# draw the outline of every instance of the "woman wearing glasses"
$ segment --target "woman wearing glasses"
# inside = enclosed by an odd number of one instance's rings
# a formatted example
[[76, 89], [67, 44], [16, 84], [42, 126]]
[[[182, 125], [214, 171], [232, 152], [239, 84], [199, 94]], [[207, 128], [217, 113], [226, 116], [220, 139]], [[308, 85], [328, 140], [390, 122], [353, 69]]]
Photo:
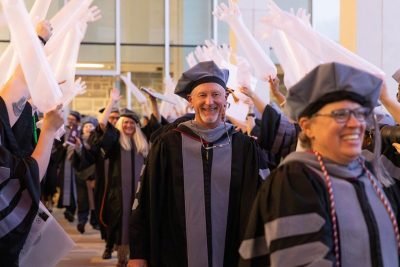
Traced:
[[[306, 151], [289, 154], [281, 164], [269, 177], [261, 189], [254, 204], [245, 239], [242, 243], [240, 252], [246, 266], [267, 266], [265, 259], [262, 264], [257, 263], [261, 258], [267, 258], [270, 266], [399, 266], [399, 250], [400, 239], [397, 220], [399, 194], [395, 192], [394, 181], [382, 168], [377, 157], [372, 163], [366, 161], [361, 154], [366, 121], [377, 102], [382, 81], [374, 76], [357, 69], [336, 63], [319, 65], [289, 90], [286, 107], [290, 117], [298, 122], [302, 129], [299, 140]], [[374, 151], [379, 157], [379, 149]]]

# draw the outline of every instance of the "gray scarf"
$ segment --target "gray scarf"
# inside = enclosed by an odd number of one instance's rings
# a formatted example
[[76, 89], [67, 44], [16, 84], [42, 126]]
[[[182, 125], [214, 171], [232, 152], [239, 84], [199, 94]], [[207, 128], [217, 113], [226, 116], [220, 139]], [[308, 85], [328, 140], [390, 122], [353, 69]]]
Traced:
[[187, 127], [203, 139], [208, 142], [214, 142], [222, 137], [227, 131], [229, 134], [229, 130], [233, 127], [233, 125], [229, 123], [223, 123], [221, 122], [217, 127], [212, 129], [204, 128], [204, 127], [200, 125], [195, 120], [192, 120], [181, 123], [180, 125], [183, 125]]
[[[351, 178], [353, 179], [360, 176], [363, 172], [363, 168], [357, 159], [353, 161], [346, 165], [343, 165], [336, 163], [329, 159], [323, 157], [323, 161], [329, 175], [342, 178]], [[318, 160], [314, 153], [310, 152], [293, 152], [288, 155], [281, 163], [280, 165], [295, 161], [304, 163], [305, 164], [316, 169], [320, 170], [321, 168]], [[360, 155], [361, 160], [364, 161], [365, 159]]]

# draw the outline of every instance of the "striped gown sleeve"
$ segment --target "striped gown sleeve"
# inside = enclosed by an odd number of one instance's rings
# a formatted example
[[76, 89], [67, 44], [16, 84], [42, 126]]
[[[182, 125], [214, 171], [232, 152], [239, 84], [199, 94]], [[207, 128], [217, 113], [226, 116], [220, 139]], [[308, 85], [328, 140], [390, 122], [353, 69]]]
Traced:
[[297, 141], [298, 134], [300, 129], [299, 129], [298, 125], [292, 122], [283, 114], [281, 110], [273, 105], [267, 105], [264, 110], [261, 121], [260, 130], [260, 136], [258, 139], [260, 146], [267, 151], [272, 155], [271, 160], [275, 161], [275, 166], [279, 165], [281, 159], [287, 156], [288, 154], [296, 149]]
[[297, 163], [289, 163], [273, 171], [261, 188], [254, 203], [244, 239], [240, 247], [241, 261], [239, 267], [262, 266], [286, 267], [295, 266], [333, 266], [334, 258], [332, 251], [333, 243], [330, 237], [332, 232], [328, 211], [326, 196], [324, 186], [319, 179], [313, 179], [314, 174], [308, 169]]
[[12, 266], [16, 260], [28, 234], [38, 207], [40, 190], [38, 165], [34, 159], [30, 157], [21, 158], [12, 154], [4, 145], [0, 145], [0, 257], [1, 261], [4, 266]]

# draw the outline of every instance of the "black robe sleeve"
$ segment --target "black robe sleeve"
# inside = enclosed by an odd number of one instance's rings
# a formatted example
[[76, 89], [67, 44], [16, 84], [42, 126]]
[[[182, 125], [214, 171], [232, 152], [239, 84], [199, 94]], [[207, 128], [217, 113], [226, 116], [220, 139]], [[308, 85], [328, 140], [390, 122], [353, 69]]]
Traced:
[[[391, 145], [394, 143], [400, 143], [400, 125], [393, 126], [389, 125], [381, 125], [381, 133], [382, 139], [381, 148], [382, 160], [384, 165], [391, 176], [395, 179], [400, 180], [400, 156], [396, 149]], [[372, 142], [368, 148], [373, 153], [373, 147], [374, 143]]]
[[260, 130], [260, 136], [258, 139], [260, 146], [271, 154], [270, 161], [276, 163], [273, 165], [278, 166], [282, 158], [286, 157], [289, 153], [294, 151], [296, 147], [298, 134], [300, 130], [299, 126], [296, 123], [290, 122], [288, 118], [281, 112], [276, 108], [271, 105], [267, 105], [264, 110], [261, 121]]
[[[38, 208], [40, 195], [39, 172], [39, 168], [37, 162], [31, 156], [19, 157], [9, 151], [4, 143], [4, 139], [0, 141], [0, 194], [2, 201], [7, 207], [2, 210], [0, 215], [2, 219], [0, 222], [1, 235], [0, 242], [0, 257], [2, 266], [13, 266], [18, 260], [18, 256], [24, 244], [27, 237]], [[32, 205], [23, 208], [28, 210], [22, 219], [20, 224], [8, 232], [5, 218], [10, 214], [19, 214], [15, 210], [17, 204], [21, 198], [21, 192], [27, 188], [29, 196], [32, 200]], [[20, 188], [17, 194], [10, 199], [7, 198], [9, 192], [15, 189], [9, 189], [15, 186], [14, 180], [19, 180]]]
[[[239, 266], [279, 266], [281, 265], [274, 265], [271, 261], [271, 255], [277, 255], [286, 249], [300, 247], [315, 242], [319, 242], [328, 247], [329, 251], [323, 258], [334, 263], [333, 244], [331, 237], [332, 233], [332, 227], [329, 214], [328, 197], [323, 182], [319, 177], [315, 180], [316, 175], [309, 169], [300, 163], [293, 162], [281, 166], [273, 172], [262, 186], [253, 205], [245, 236], [240, 248], [241, 260]], [[303, 214], [305, 219], [311, 216], [322, 219], [324, 223], [319, 230], [302, 234], [301, 225], [296, 225], [290, 224], [291, 220], [295, 219], [296, 215], [301, 217]], [[279, 230], [289, 226], [295, 228], [293, 232], [298, 234], [282, 236]], [[266, 228], [270, 230], [270, 235], [268, 236]], [[271, 240], [268, 244], [266, 240]]]
[[160, 128], [161, 128], [163, 124], [162, 123], [165, 123], [165, 120], [161, 119], [161, 123], [158, 122], [154, 115], [152, 114], [149, 121], [147, 125], [142, 128], [141, 129], [145, 136], [148, 141], [150, 140], [152, 134]]
[[119, 141], [119, 136], [120, 134], [118, 130], [113, 126], [109, 123], [108, 122], [104, 131], [98, 125], [92, 135], [90, 136], [89, 143], [95, 150], [99, 150], [97, 152], [101, 151], [101, 152], [104, 156], [104, 158], [108, 158], [110, 153], [111, 153], [115, 150], [115, 146]]
[[258, 138], [260, 138], [261, 134], [261, 120], [259, 119], [255, 119], [255, 125], [252, 130], [251, 129], [250, 135], [256, 137], [258, 141]]
[[169, 124], [169, 122], [165, 117], [161, 116], [161, 126], [165, 126], [165, 125]]
[[0, 144], [0, 176], [2, 181], [10, 179], [19, 179], [23, 185], [25, 185], [31, 192], [35, 199], [39, 199], [38, 185], [39, 181], [39, 168], [37, 163], [35, 159], [30, 156], [22, 158], [14, 155], [4, 146]]

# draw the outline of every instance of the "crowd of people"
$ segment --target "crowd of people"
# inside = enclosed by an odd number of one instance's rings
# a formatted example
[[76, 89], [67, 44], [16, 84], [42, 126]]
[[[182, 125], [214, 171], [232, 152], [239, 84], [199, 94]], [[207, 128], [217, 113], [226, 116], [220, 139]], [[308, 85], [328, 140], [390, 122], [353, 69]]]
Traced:
[[[113, 251], [117, 251], [118, 266], [140, 267], [161, 266], [219, 267], [252, 266], [399, 266], [400, 235], [398, 226], [400, 198], [398, 183], [400, 177], [397, 126], [375, 115], [378, 98], [391, 114], [393, 122], [399, 122], [399, 103], [391, 98], [382, 79], [364, 71], [336, 62], [319, 65], [288, 90], [287, 97], [280, 92], [278, 78], [270, 78], [271, 93], [277, 104], [267, 104], [249, 88], [243, 87], [239, 90], [247, 96], [250, 106], [245, 126], [226, 116], [229, 71], [218, 67], [213, 61], [203, 61], [181, 74], [174, 93], [188, 101], [190, 112], [172, 121], [161, 117], [155, 96], [149, 95], [152, 109], [151, 117], [144, 122], [137, 113], [127, 108], [119, 109], [120, 93], [118, 89], [112, 89], [106, 106], [100, 110], [97, 118], [70, 111], [67, 117], [64, 136], [55, 141], [56, 133], [63, 123], [63, 105], [45, 114], [40, 132], [36, 128], [37, 115], [28, 100], [30, 96], [20, 67], [0, 92], [0, 262], [6, 266], [18, 266], [18, 259], [37, 211], [40, 198], [52, 211], [54, 195], [59, 187], [58, 208], [64, 209], [65, 219], [72, 223], [77, 218], [77, 231], [84, 235], [88, 223], [99, 232], [106, 243], [102, 259], [111, 259]], [[45, 40], [51, 35], [45, 34], [41, 38]]]

